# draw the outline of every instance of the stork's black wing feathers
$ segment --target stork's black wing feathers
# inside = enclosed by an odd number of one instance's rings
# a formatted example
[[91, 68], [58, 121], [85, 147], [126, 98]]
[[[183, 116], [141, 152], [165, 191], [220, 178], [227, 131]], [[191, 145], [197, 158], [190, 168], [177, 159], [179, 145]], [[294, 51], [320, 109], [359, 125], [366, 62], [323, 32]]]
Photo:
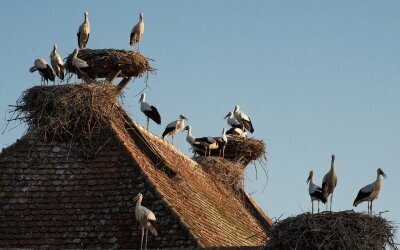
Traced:
[[313, 193], [309, 193], [311, 194], [309, 195], [315, 198], [316, 198], [324, 203], [325, 203], [327, 202], [327, 198], [323, 196], [322, 189], [319, 187], [317, 187]]
[[161, 123], [161, 118], [159, 113], [157, 109], [153, 106], [151, 106], [151, 110], [145, 111], [143, 111], [145, 114], [147, 116], [155, 122], [160, 125]]
[[175, 127], [169, 127], [167, 126], [164, 131], [162, 135], [163, 138], [169, 133], [175, 130]]
[[254, 130], [251, 120], [242, 120], [243, 122], [243, 126], [244, 124], [245, 129], [252, 133], [254, 132]]
[[372, 193], [370, 192], [363, 192], [361, 189], [358, 193], [358, 194], [353, 203], [353, 206], [355, 206], [355, 203], [358, 201], [363, 199], [367, 197]]

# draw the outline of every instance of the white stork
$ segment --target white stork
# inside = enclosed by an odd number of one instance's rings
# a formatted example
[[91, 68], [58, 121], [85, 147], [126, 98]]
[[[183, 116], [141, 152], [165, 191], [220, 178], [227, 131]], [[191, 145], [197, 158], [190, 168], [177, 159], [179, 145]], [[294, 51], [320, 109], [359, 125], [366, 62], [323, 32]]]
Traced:
[[39, 58], [34, 61], [34, 67], [33, 65], [30, 69], [31, 74], [37, 70], [41, 76], [41, 82], [44, 83], [44, 82], [48, 83], [48, 80], [55, 81], [55, 76], [52, 69], [51, 68], [45, 59], [41, 58]]
[[79, 48], [76, 48], [74, 51], [72, 59], [72, 64], [78, 71], [82, 72], [81, 69], [81, 68], [85, 68], [89, 66], [87, 62], [77, 57], [77, 56], [79, 52]]
[[223, 128], [221, 136], [217, 141], [219, 150], [219, 156], [222, 156], [224, 159], [224, 154], [226, 146], [228, 142], [228, 139], [226, 135], [226, 128]]
[[81, 49], [85, 48], [88, 42], [90, 33], [90, 25], [87, 11], [84, 12], [84, 18], [85, 16], [84, 22], [80, 25], [77, 33], [78, 43], [78, 47]]
[[247, 132], [244, 131], [240, 128], [233, 128], [233, 127], [229, 129], [226, 133], [228, 135], [230, 135], [234, 137], [242, 138], [246, 138], [247, 136]]
[[310, 171], [309, 176], [306, 182], [307, 183], [309, 183], [309, 194], [311, 198], [312, 208], [312, 215], [313, 213], [313, 202], [316, 200], [318, 203], [318, 213], [320, 212], [319, 207], [319, 202], [321, 201], [325, 204], [327, 200], [323, 195], [322, 190], [322, 188], [313, 183], [313, 171]]
[[353, 206], [357, 207], [358, 204], [362, 202], [367, 201], [368, 203], [368, 214], [372, 214], [372, 202], [376, 199], [377, 199], [382, 186], [381, 175], [385, 178], [386, 178], [386, 174], [379, 168], [377, 170], [377, 180], [359, 190], [358, 194], [353, 203]]
[[139, 51], [139, 46], [140, 40], [144, 33], [144, 27], [143, 14], [141, 11], [139, 18], [139, 22], [132, 28], [130, 36], [130, 45], [133, 46], [136, 44], [138, 44], [138, 49]]
[[182, 131], [185, 126], [185, 120], [188, 120], [185, 116], [181, 114], [179, 117], [180, 119], [172, 122], [167, 125], [162, 135], [162, 136], [165, 141], [165, 137], [171, 135], [172, 137], [172, 144], [174, 144], [174, 137], [178, 132]]
[[147, 119], [147, 131], [149, 127], [149, 120], [150, 118], [155, 122], [160, 125], [161, 123], [161, 118], [159, 113], [156, 107], [153, 106], [146, 102], [145, 101], [145, 93], [142, 93], [139, 102], [141, 105], [140, 107], [142, 112], [146, 115]]
[[323, 177], [322, 186], [323, 195], [326, 200], [331, 194], [330, 201], [330, 211], [332, 211], [332, 205], [333, 193], [335, 188], [337, 184], [337, 177], [334, 166], [335, 156], [336, 155], [332, 154], [331, 159], [331, 167], [329, 172]]
[[55, 73], [60, 80], [63, 80], [64, 78], [64, 64], [61, 57], [57, 51], [57, 44], [54, 44], [53, 49], [50, 55], [50, 59], [52, 67]]
[[240, 109], [239, 105], [236, 105], [233, 114], [236, 119], [242, 126], [242, 130], [244, 130], [243, 127], [251, 133], [255, 132], [254, 131], [254, 130], [250, 117], [248, 116], [244, 113], [240, 111]]
[[238, 128], [243, 129], [243, 125], [241, 125], [239, 121], [235, 118], [232, 112], [230, 112], [223, 118], [227, 120], [227, 124], [231, 127], [234, 128]]
[[155, 236], [158, 236], [158, 233], [155, 227], [155, 223], [156, 219], [155, 214], [150, 210], [143, 206], [141, 206], [142, 198], [143, 200], [143, 196], [140, 192], [134, 199], [135, 202], [136, 200], [135, 212], [135, 216], [136, 220], [140, 223], [142, 231], [141, 242], [141, 249], [143, 249], [143, 243], [144, 229], [146, 228], [145, 249], [147, 249], [147, 241], [148, 231], [150, 228], [150, 232]]
[[183, 129], [188, 131], [187, 135], [186, 140], [192, 146], [194, 151], [204, 151], [206, 156], [211, 154], [211, 150], [214, 149], [218, 149], [218, 141], [211, 137], [205, 137], [197, 138], [192, 135], [191, 130], [191, 126], [189, 125], [187, 126]]

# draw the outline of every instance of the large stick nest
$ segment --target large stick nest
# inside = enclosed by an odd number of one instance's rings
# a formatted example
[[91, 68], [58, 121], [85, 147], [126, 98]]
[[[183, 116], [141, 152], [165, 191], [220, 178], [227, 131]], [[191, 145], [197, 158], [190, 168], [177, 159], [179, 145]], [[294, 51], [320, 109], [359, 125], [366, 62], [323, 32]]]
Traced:
[[81, 71], [77, 70], [72, 64], [72, 60], [73, 52], [66, 59], [65, 67], [68, 72], [77, 74], [79, 76], [86, 79], [107, 78], [114, 75], [121, 69], [121, 73], [117, 76], [130, 77], [140, 77], [145, 73], [155, 71], [150, 65], [147, 58], [137, 52], [131, 51], [111, 49], [84, 49], [79, 51], [77, 57], [85, 61], [90, 65], [86, 68], [81, 68]]
[[216, 182], [221, 183], [230, 188], [237, 193], [240, 193], [240, 190], [243, 190], [243, 185], [244, 167], [242, 164], [233, 162], [225, 159], [221, 157], [210, 157], [201, 156], [193, 158], [196, 162], [200, 164], [204, 171], [210, 175]]
[[30, 131], [33, 131], [46, 139], [60, 139], [70, 141], [82, 142], [86, 144], [91, 142], [94, 136], [98, 136], [99, 132], [109, 127], [107, 124], [111, 121], [121, 125], [122, 117], [117, 99], [119, 93], [115, 86], [108, 84], [65, 84], [67, 85], [47, 86], [36, 86], [24, 91], [14, 107], [14, 111], [13, 120], [21, 120], [27, 123]]
[[379, 216], [373, 216], [352, 211], [344, 211], [335, 213], [326, 212], [317, 214], [304, 213], [295, 217], [290, 217], [276, 224], [270, 233], [267, 243], [267, 249], [364, 249], [384, 249], [388, 247], [394, 249], [398, 249], [394, 240], [395, 229], [390, 222]]

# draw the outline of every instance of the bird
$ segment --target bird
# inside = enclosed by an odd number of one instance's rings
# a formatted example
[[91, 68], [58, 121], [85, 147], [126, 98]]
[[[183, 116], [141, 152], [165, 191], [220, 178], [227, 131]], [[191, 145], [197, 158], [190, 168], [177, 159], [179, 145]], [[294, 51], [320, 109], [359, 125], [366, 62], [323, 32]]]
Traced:
[[172, 144], [174, 144], [174, 137], [178, 132], [182, 131], [185, 126], [185, 120], [189, 120], [185, 116], [181, 114], [179, 117], [180, 119], [172, 122], [167, 125], [162, 135], [162, 136], [165, 141], [165, 137], [172, 135]]
[[322, 188], [313, 183], [313, 171], [309, 171], [309, 176], [306, 182], [307, 183], [309, 183], [309, 194], [311, 198], [312, 208], [312, 214], [314, 213], [313, 210], [313, 203], [315, 200], [318, 201], [318, 213], [320, 212], [319, 207], [319, 203], [321, 200], [324, 204], [328, 201], [327, 200], [323, 195], [322, 190]]
[[64, 64], [61, 57], [57, 51], [57, 44], [54, 44], [53, 49], [50, 55], [50, 61], [53, 69], [58, 78], [62, 80], [64, 79]]
[[34, 61], [34, 67], [33, 65], [30, 69], [31, 74], [37, 70], [41, 76], [41, 82], [44, 83], [44, 82], [48, 83], [48, 80], [55, 82], [55, 76], [53, 71], [45, 59], [41, 58], [39, 58]]
[[192, 147], [195, 152], [197, 151], [201, 151], [205, 153], [205, 157], [206, 156], [211, 154], [211, 150], [216, 149], [218, 149], [218, 145], [217, 140], [211, 137], [202, 137], [198, 138], [194, 137], [191, 133], [191, 129], [192, 129], [190, 125], [187, 125], [184, 130], [188, 130], [186, 140]]
[[87, 11], [84, 12], [84, 18], [85, 16], [84, 22], [80, 25], [77, 33], [78, 43], [78, 47], [81, 49], [85, 48], [88, 42], [90, 33], [90, 25]]
[[330, 211], [332, 211], [332, 205], [333, 193], [335, 188], [337, 184], [337, 177], [334, 166], [335, 156], [336, 155], [332, 154], [331, 159], [331, 167], [328, 173], [323, 177], [322, 185], [323, 197], [327, 199], [331, 194], [330, 201]]
[[251, 133], [255, 132], [250, 118], [244, 113], [240, 111], [240, 109], [239, 105], [236, 105], [234, 109], [234, 110], [233, 114], [236, 119], [242, 126], [242, 130], [244, 130], [244, 128], [250, 132]]
[[72, 65], [79, 71], [82, 72], [81, 69], [81, 68], [85, 68], [89, 66], [87, 62], [77, 57], [77, 56], [79, 52], [79, 48], [76, 48], [73, 53], [72, 61]]
[[247, 132], [244, 131], [240, 128], [232, 128], [234, 127], [231, 128], [225, 132], [227, 133], [225, 134], [235, 137], [242, 138], [246, 138], [247, 136]]
[[156, 219], [155, 215], [152, 211], [147, 208], [143, 206], [141, 206], [141, 203], [143, 199], [143, 196], [140, 192], [134, 199], [135, 202], [136, 200], [135, 212], [135, 216], [136, 220], [140, 223], [142, 232], [141, 237], [141, 249], [143, 249], [143, 242], [144, 230], [146, 227], [145, 248], [146, 250], [147, 248], [147, 243], [148, 229], [154, 236], [158, 236], [158, 233], [156, 229], [155, 224]]
[[378, 198], [379, 193], [381, 189], [382, 183], [380, 176], [382, 176], [386, 179], [386, 174], [380, 169], [382, 168], [378, 168], [377, 171], [377, 180], [372, 183], [368, 185], [367, 185], [360, 189], [353, 203], [354, 208], [355, 207], [362, 202], [367, 201], [368, 203], [368, 214], [372, 214], [372, 202], [376, 199]]
[[224, 158], [225, 149], [228, 142], [228, 139], [226, 135], [226, 128], [223, 128], [221, 136], [217, 141], [219, 150], [219, 156]]
[[232, 112], [230, 112], [223, 118], [227, 120], [227, 124], [231, 127], [234, 128], [238, 128], [242, 129], [243, 127], [240, 123], [234, 116]]
[[133, 46], [136, 44], [138, 44], [138, 51], [139, 49], [139, 44], [140, 40], [144, 33], [144, 28], [143, 13], [141, 12], [139, 16], [139, 22], [132, 28], [130, 36], [130, 45]]
[[141, 105], [140, 107], [142, 112], [146, 115], [147, 119], [147, 131], [149, 127], [149, 120], [150, 118], [155, 122], [160, 125], [161, 123], [161, 118], [159, 113], [156, 107], [153, 106], [146, 102], [145, 101], [145, 93], [142, 93], [139, 102]]

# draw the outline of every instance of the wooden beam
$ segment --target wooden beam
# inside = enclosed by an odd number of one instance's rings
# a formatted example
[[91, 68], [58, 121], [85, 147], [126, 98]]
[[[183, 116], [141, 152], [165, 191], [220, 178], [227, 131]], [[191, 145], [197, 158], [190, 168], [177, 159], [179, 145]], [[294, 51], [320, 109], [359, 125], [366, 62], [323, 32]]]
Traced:
[[117, 86], [117, 88], [119, 93], [123, 91], [122, 90], [125, 86], [126, 88], [126, 86], [132, 78], [133, 77], [126, 77], [121, 80], [121, 81]]
[[119, 70], [113, 74], [110, 74], [107, 78], [106, 80], [112, 84], [112, 83], [115, 79], [116, 77], [117, 79], [118, 75], [120, 75], [122, 71], [120, 70]]

